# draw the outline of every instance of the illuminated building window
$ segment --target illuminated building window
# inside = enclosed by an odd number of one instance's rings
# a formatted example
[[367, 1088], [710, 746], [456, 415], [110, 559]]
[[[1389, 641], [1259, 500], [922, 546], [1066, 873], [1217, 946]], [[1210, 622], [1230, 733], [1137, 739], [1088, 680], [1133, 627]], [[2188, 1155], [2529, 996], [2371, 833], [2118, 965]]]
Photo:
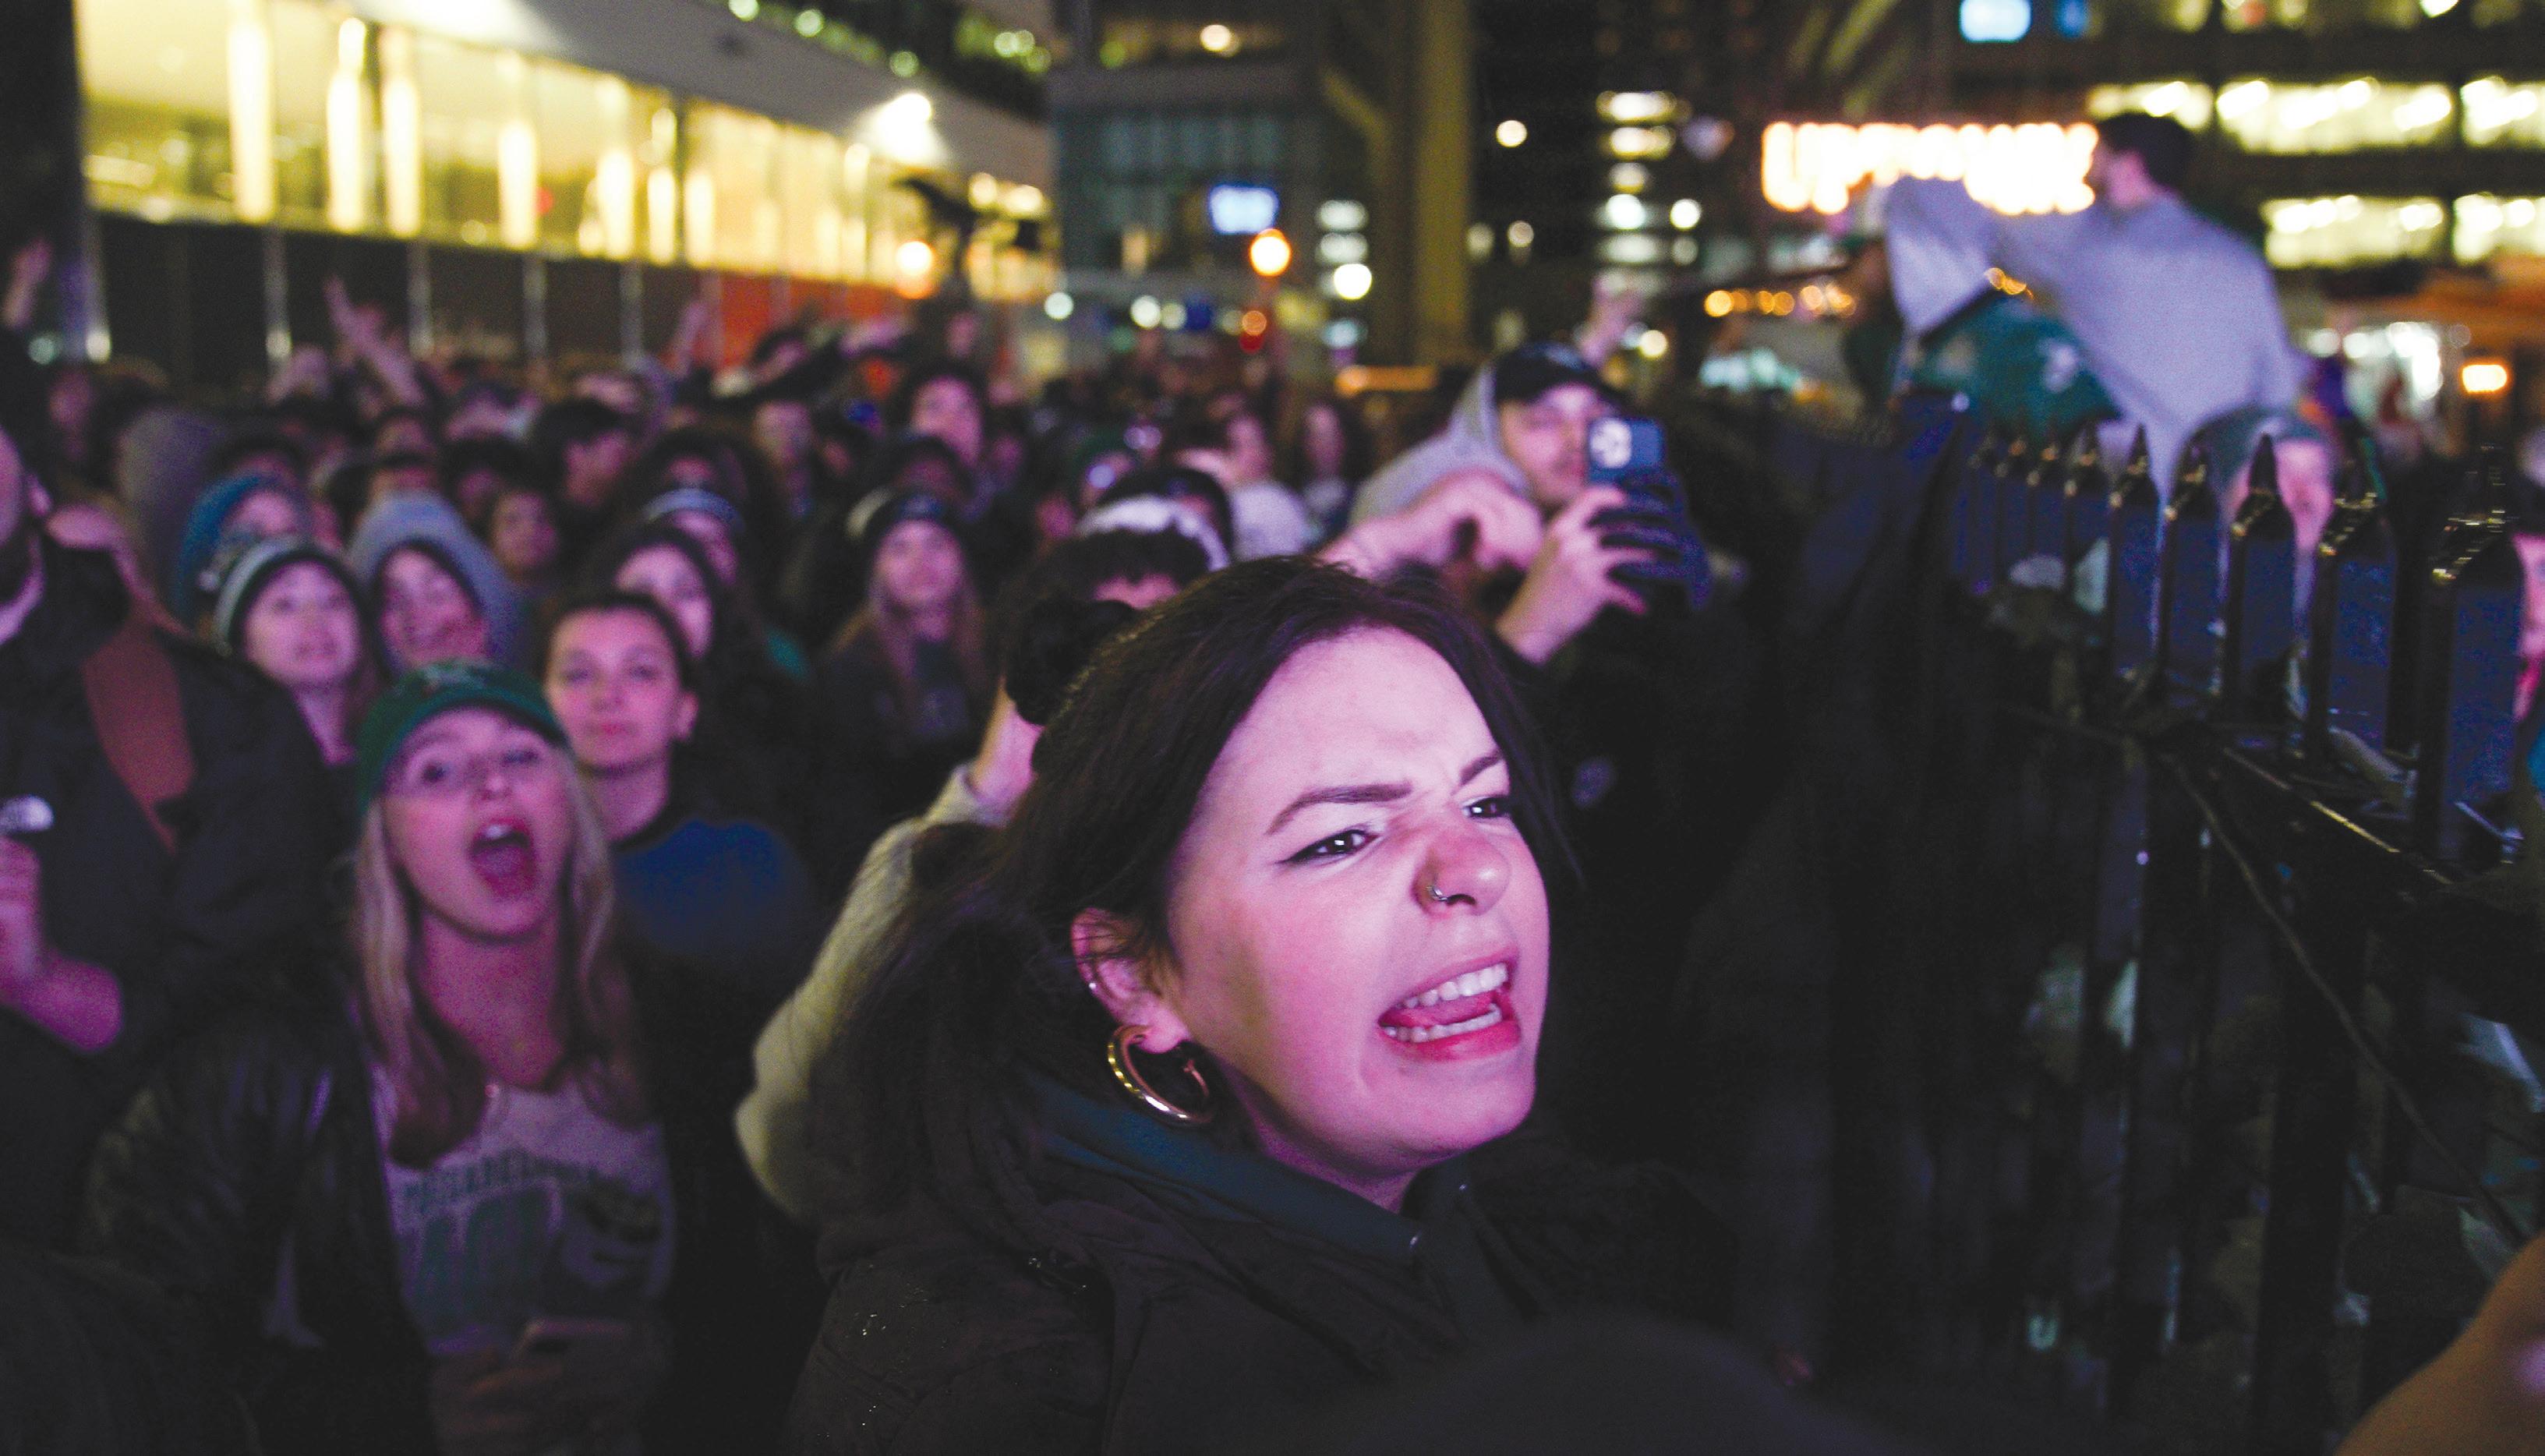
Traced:
[[2463, 90], [2465, 141], [2473, 146], [2545, 147], [2545, 82], [2509, 82], [2499, 76], [2485, 76], [2468, 83]]
[[1653, 159], [1669, 154], [1674, 144], [1673, 134], [1667, 126], [1621, 126], [1608, 133], [1607, 147], [1612, 155], [1622, 159]]
[[[2478, 24], [2484, 24], [2484, 6], [2513, 10], [2533, 0], [2215, 0], [2220, 26], [2233, 34], [2269, 30], [2300, 31], [2311, 34], [2383, 29], [2412, 29], [2467, 3], [2474, 7]], [[2159, 30], [2192, 34], [2206, 28], [2213, 0], [2099, 0], [2111, 16], [2110, 30]]]
[[2487, 195], [2473, 195], [2456, 199], [2454, 253], [2459, 262], [2474, 263], [2500, 254], [2545, 256], [2545, 199], [2530, 197], [2503, 198]]
[[1663, 257], [1663, 244], [1648, 234], [1623, 234], [1602, 239], [1598, 250], [1602, 261], [1619, 266], [1640, 267], [1658, 264]]
[[668, 94], [631, 86], [618, 78], [551, 62], [535, 62], [530, 77], [532, 113], [537, 135], [536, 170], [538, 193], [545, 205], [537, 224], [540, 247], [620, 260], [635, 256], [643, 233], [644, 195], [639, 158], [647, 150], [652, 116], [670, 106]]
[[[780, 265], [797, 278], [842, 278], [847, 272], [840, 261], [840, 240], [846, 215], [840, 207], [840, 138], [805, 127], [779, 127], [779, 216], [783, 216]], [[998, 202], [998, 184], [990, 180], [990, 202]]]
[[1164, 62], [1194, 62], [1228, 58], [1260, 59], [1285, 50], [1290, 38], [1286, 27], [1264, 17], [1246, 18], [1231, 16], [1198, 25], [1182, 18], [1111, 15], [1103, 20], [1098, 52], [1100, 63], [1109, 68]]
[[1676, 96], [1662, 92], [1611, 92], [1601, 94], [1597, 103], [1598, 114], [1605, 121], [1620, 125], [1633, 125], [1676, 121], [1680, 115], [1680, 102]]
[[[76, 9], [77, 49], [86, 95], [86, 171], [96, 203], [156, 218], [235, 216], [238, 183], [233, 156], [234, 121], [245, 121], [263, 145], [264, 201], [272, 207], [272, 33], [260, 8], [205, 3], [169, 7], [138, 0], [84, 0]], [[260, 83], [243, 116], [233, 117], [233, 78]]]
[[2363, 77], [2338, 83], [2290, 85], [2249, 78], [2226, 86], [2218, 94], [2216, 107], [2221, 128], [2248, 151], [2289, 154], [2341, 152], [2380, 147], [2426, 145], [2445, 139], [2455, 120], [2455, 101], [2447, 87], [2433, 84], [2386, 83]]
[[775, 187], [779, 126], [768, 119], [709, 104], [695, 104], [691, 110], [693, 144], [689, 185], [711, 200], [694, 221], [705, 223], [690, 236], [691, 262], [710, 261], [719, 266], [774, 273], [781, 265], [782, 217]]
[[2194, 131], [2205, 129], [2212, 114], [2213, 98], [2210, 86], [2186, 80], [2172, 80], [2142, 84], [2097, 86], [2088, 94], [2087, 115], [2099, 119], [2132, 111], [2173, 118]]
[[273, 149], [278, 218], [290, 225], [358, 232], [373, 219], [374, 124], [366, 73], [369, 38], [367, 26], [310, 0], [273, 0], [268, 13], [273, 56]]
[[2248, 32], [2269, 28], [2302, 29], [2307, 25], [2310, 8], [2309, 0], [2224, 0], [2221, 9], [2221, 21], [2230, 32]]
[[[76, 7], [91, 203], [145, 218], [240, 222], [582, 257], [695, 264], [851, 281], [891, 280], [895, 249], [929, 239], [924, 202], [893, 184], [892, 161], [836, 134], [695, 102], [604, 72], [358, 19], [330, 0], [213, 0], [171, 8], [132, 0], [80, 0]], [[1011, 218], [1044, 218], [1051, 207], [1039, 190], [985, 175], [940, 181], [994, 213], [958, 265], [990, 296], [1038, 298], [1048, 291], [1048, 261], [1017, 250]]]
[[2446, 210], [2435, 198], [2384, 199], [2345, 196], [2268, 201], [2261, 209], [2268, 228], [2264, 253], [2275, 268], [2334, 267], [2397, 258], [2427, 256], [2437, 250], [2445, 234]]
[[433, 36], [417, 35], [414, 40], [414, 69], [419, 111], [419, 165], [423, 229], [427, 235], [474, 246], [495, 246], [500, 242], [499, 148], [503, 121], [513, 102], [484, 51]]

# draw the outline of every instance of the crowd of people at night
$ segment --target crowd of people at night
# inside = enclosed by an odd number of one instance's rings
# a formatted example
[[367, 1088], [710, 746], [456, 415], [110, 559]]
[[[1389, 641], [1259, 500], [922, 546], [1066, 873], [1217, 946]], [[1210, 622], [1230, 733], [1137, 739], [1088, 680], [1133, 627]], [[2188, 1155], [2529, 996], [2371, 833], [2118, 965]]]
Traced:
[[[1603, 293], [1580, 333], [1496, 355], [1432, 418], [1301, 386], [1272, 352], [1139, 350], [1025, 390], [993, 311], [944, 298], [880, 319], [787, 323], [718, 361], [703, 298], [660, 359], [531, 368], [411, 348], [377, 308], [331, 287], [332, 339], [298, 347], [252, 400], [182, 398], [138, 364], [33, 364], [22, 333], [49, 262], [41, 243], [17, 252], [0, 336], [0, 1452], [871, 1452], [1544, 1449], [1551, 1428], [1611, 1450], [1890, 1451], [1910, 1446], [1785, 1393], [1803, 1362], [1717, 1336], [1738, 1251], [1696, 1180], [1661, 1160], [1667, 1002], [1701, 885], [1719, 881], [1756, 789], [1763, 651], [1740, 561], [1716, 543], [1698, 591], [1657, 592], [1634, 574], [1672, 548], [1615, 524], [1628, 495], [1594, 478], [1585, 439], [1625, 406], [1605, 365], [1635, 302]], [[2476, 1449], [2534, 1415], [2505, 1370], [2545, 1319], [2545, 1267], [2525, 1258], [2461, 1344], [2352, 1438], [2357, 1454]]]

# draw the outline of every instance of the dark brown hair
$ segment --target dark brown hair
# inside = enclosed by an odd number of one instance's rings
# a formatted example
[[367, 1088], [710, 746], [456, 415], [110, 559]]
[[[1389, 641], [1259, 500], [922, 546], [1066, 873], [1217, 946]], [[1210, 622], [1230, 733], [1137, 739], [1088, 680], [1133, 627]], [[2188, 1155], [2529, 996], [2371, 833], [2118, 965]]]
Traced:
[[1113, 1021], [1083, 984], [1069, 944], [1072, 922], [1090, 909], [1114, 915], [1136, 943], [1163, 934], [1171, 864], [1219, 754], [1277, 671], [1303, 648], [1361, 632], [1401, 632], [1439, 654], [1463, 682], [1511, 766], [1516, 822], [1545, 871], [1570, 871], [1534, 732], [1481, 631], [1448, 598], [1423, 586], [1382, 586], [1297, 557], [1241, 564], [1198, 583], [1100, 648], [1034, 750], [1035, 778], [1003, 834], [951, 827], [919, 842], [914, 858], [915, 892], [816, 1082], [824, 1139], [815, 1154], [826, 1218], [861, 1223], [924, 1203], [1015, 1248], [1033, 1248], [1036, 1202], [1021, 1176], [1034, 1122], [1022, 1092], [1027, 1068], [1096, 1095], [1110, 1096], [1104, 1052]]

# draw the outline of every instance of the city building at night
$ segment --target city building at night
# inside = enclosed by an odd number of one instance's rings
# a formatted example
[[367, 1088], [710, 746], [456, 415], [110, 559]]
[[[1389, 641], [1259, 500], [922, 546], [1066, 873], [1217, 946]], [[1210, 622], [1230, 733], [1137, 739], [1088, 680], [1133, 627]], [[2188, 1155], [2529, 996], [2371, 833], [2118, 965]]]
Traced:
[[[1087, 347], [1122, 328], [1241, 329], [1251, 315], [1374, 361], [1427, 363], [1467, 353], [1467, 284], [1469, 35], [1465, 6], [1405, 0], [1083, 0], [1067, 5], [1069, 56], [1049, 77], [1069, 294]], [[1256, 249], [1266, 231], [1277, 232], [1288, 252]]]
[[[2169, 0], [2169, 4], [1968, 0], [1957, 8], [1827, 6], [1834, 15], [1889, 10], [1871, 29], [1882, 44], [1844, 46], [1845, 22], [1821, 27], [1787, 57], [1808, 86], [1784, 101], [1780, 121], [1857, 123], [1827, 130], [1807, 178], [1765, 136], [1751, 150], [1768, 202], [1801, 213], [1836, 211], [1847, 176], [1922, 170], [1919, 137], [1934, 136], [1953, 160], [2014, 153], [2012, 134], [2134, 110], [2175, 118], [2201, 138], [2191, 201], [2255, 237], [2277, 272], [2300, 343], [2322, 356], [2340, 352], [2349, 364], [2354, 404], [2365, 412], [2391, 391], [2421, 414], [2450, 401], [2469, 376], [2490, 384], [2496, 359], [2532, 394], [2545, 380], [2545, 7], [2504, 0]], [[2044, 154], [2017, 167], [2046, 191], [2012, 208], [2074, 204], [2048, 196], [2082, 176], [2077, 156]], [[2504, 401], [2519, 422], [2541, 414], [2533, 397]]]
[[1850, 295], [1827, 290], [1872, 217], [1853, 205], [1867, 185], [1903, 175], [1957, 177], [2010, 212], [2083, 207], [2093, 119], [2138, 109], [2182, 121], [2202, 143], [2190, 201], [2252, 236], [2277, 271], [2298, 342], [2345, 358], [2355, 404], [2365, 413], [2391, 394], [2422, 417], [2452, 407], [2469, 363], [2506, 365], [2499, 425], [2545, 419], [2545, 8], [2515, 0], [1973, 0], [1923, 7], [1879, 0], [1699, 6], [1681, 0], [1600, 0], [1573, 8], [1479, 0], [1479, 91], [1471, 129], [1479, 179], [1471, 243], [1480, 345], [1570, 326], [1597, 273], [1636, 273], [1698, 306], [1678, 315], [1697, 327], [1739, 313], [1743, 345], [1771, 342], [1786, 366], [1750, 371], [1774, 384], [1834, 372], [1835, 356], [1802, 330], [1845, 310]]
[[357, 297], [382, 303], [420, 346], [457, 345], [498, 358], [605, 357], [658, 345], [706, 279], [730, 335], [738, 341], [802, 308], [837, 315], [870, 312], [958, 275], [979, 296], [1039, 300], [1051, 280], [1051, 156], [1043, 94], [1054, 41], [1047, 7], [1016, 0], [916, 4], [843, 0], [801, 8], [772, 0], [517, 0], [455, 5], [397, 0], [246, 0], [170, 7], [125, 0], [62, 0], [75, 9], [79, 128], [94, 270], [83, 349], [155, 360], [180, 381], [224, 385], [255, 376], [298, 342], [325, 338], [324, 280], [341, 276]]

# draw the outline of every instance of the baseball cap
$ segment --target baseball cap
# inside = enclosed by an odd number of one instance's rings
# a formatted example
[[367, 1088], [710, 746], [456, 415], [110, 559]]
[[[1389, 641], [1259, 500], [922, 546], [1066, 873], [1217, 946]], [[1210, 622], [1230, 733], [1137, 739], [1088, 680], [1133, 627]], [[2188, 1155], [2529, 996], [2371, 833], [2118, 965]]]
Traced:
[[1527, 344], [1504, 354], [1493, 365], [1493, 392], [1497, 404], [1524, 404], [1535, 400], [1551, 390], [1568, 384], [1581, 384], [1607, 395], [1608, 387], [1585, 357], [1570, 345], [1550, 342]]
[[536, 684], [520, 672], [477, 661], [453, 661], [427, 665], [406, 673], [374, 703], [357, 732], [358, 819], [376, 798], [392, 762], [414, 732], [436, 716], [458, 707], [485, 707], [501, 712], [555, 744], [564, 744], [565, 735]]

